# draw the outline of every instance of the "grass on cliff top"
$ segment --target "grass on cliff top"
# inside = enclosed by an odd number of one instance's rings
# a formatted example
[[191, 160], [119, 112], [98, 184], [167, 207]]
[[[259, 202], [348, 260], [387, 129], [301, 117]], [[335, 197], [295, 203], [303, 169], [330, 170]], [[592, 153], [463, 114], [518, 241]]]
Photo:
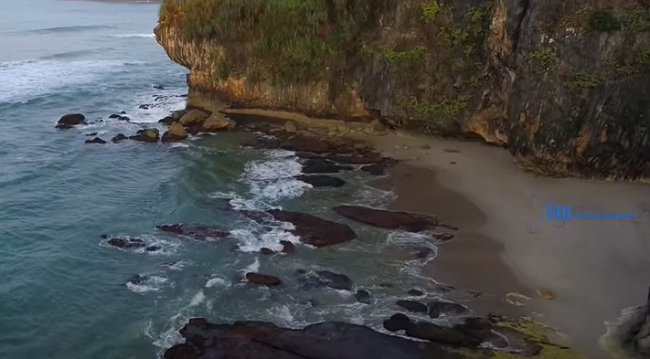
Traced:
[[372, 24], [374, 14], [379, 13], [383, 0], [165, 0], [160, 11], [161, 24], [176, 26], [187, 40], [213, 40], [224, 47], [227, 52], [232, 50], [228, 57], [232, 59], [236, 53], [240, 54], [240, 68], [246, 68], [246, 61], [250, 60], [250, 53], [244, 54], [235, 49], [245, 44], [252, 44], [253, 56], [267, 66], [268, 72], [280, 80], [291, 82], [318, 78], [325, 70], [327, 66], [336, 64], [335, 58], [355, 50], [355, 41], [360, 32]]

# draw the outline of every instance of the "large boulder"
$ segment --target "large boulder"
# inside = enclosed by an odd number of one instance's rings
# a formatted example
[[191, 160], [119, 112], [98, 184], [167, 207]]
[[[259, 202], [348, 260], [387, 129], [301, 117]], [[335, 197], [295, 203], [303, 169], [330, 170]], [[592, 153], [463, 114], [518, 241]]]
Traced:
[[246, 273], [246, 278], [248, 282], [255, 284], [270, 286], [276, 286], [281, 284], [281, 280], [277, 277], [270, 275], [248, 272], [250, 273]]
[[306, 174], [321, 173], [337, 173], [343, 170], [349, 170], [353, 168], [339, 165], [323, 158], [312, 158], [305, 161], [302, 168], [302, 172]]
[[73, 127], [77, 125], [86, 124], [85, 116], [82, 114], [69, 114], [62, 116], [59, 120], [56, 126], [56, 128], [61, 129], [68, 129]]
[[162, 142], [171, 142], [180, 141], [186, 139], [188, 136], [182, 124], [175, 122], [170, 125], [169, 130], [163, 134], [162, 138]]
[[415, 323], [411, 323], [406, 329], [405, 334], [410, 337], [426, 340], [433, 342], [460, 346], [469, 347], [476, 347], [482, 343], [483, 341], [481, 337], [469, 335], [459, 330], [445, 327], [432, 323], [421, 321]]
[[317, 247], [321, 247], [338, 244], [350, 241], [356, 238], [354, 231], [347, 225], [323, 219], [310, 215], [302, 213], [279, 210], [278, 209], [267, 211], [277, 220], [292, 223], [295, 227], [291, 232], [300, 237], [300, 241]]
[[208, 227], [210, 226], [199, 224], [167, 224], [163, 225], [157, 226], [158, 229], [164, 232], [187, 236], [193, 239], [203, 241], [209, 239], [217, 239], [229, 236], [230, 232]]
[[203, 122], [202, 127], [203, 132], [214, 132], [230, 130], [234, 129], [236, 125], [234, 121], [225, 117], [222, 113], [215, 112], [211, 115]]
[[411, 319], [407, 316], [401, 313], [398, 313], [393, 315], [388, 319], [383, 322], [383, 327], [387, 330], [391, 332], [396, 332], [402, 330], [406, 330], [411, 324]]
[[300, 175], [295, 178], [303, 182], [310, 184], [315, 187], [342, 187], [345, 183], [345, 181], [339, 178], [331, 176], [323, 175]]
[[130, 138], [121, 133], [117, 134], [119, 135], [114, 136], [111, 140], [113, 143], [117, 143]]
[[350, 291], [353, 286], [353, 281], [346, 275], [325, 270], [321, 271], [309, 271], [299, 270], [295, 273], [298, 275], [298, 282], [301, 290], [307, 290], [326, 287], [338, 290], [345, 290]]
[[143, 129], [145, 130], [140, 130], [135, 134], [137, 135], [130, 136], [129, 139], [137, 141], [154, 143], [158, 141], [160, 137], [159, 136], [159, 131], [156, 129]]
[[182, 125], [188, 127], [197, 124], [201, 124], [208, 118], [209, 114], [201, 110], [196, 109], [192, 109], [186, 113], [182, 115], [182, 116], [179, 120]]
[[85, 143], [88, 144], [106, 144], [106, 141], [98, 137], [96, 137], [90, 140], [85, 140]]
[[345, 205], [335, 207], [333, 210], [338, 214], [356, 221], [377, 227], [394, 230], [403, 230], [413, 232], [418, 232], [431, 229], [435, 229], [439, 224], [438, 219], [432, 216], [406, 212], [391, 211], [360, 206], [354, 206]]

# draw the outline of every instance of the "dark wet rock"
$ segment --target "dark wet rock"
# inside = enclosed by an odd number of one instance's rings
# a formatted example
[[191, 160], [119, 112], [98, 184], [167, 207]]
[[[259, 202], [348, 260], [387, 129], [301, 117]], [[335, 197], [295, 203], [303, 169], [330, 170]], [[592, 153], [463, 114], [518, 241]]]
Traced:
[[366, 304], [370, 304], [371, 302], [371, 295], [368, 291], [364, 290], [359, 290], [355, 293], [355, 297], [358, 302]]
[[333, 289], [350, 291], [352, 289], [353, 283], [351, 279], [346, 275], [335, 273], [328, 271], [295, 271], [298, 276], [298, 280], [301, 290], [310, 290], [316, 288], [328, 287]]
[[164, 86], [160, 84], [156, 84], [152, 86], [154, 88], [152, 89], [164, 90]]
[[164, 118], [159, 120], [158, 123], [160, 123], [168, 126], [172, 124], [174, 121], [173, 117], [169, 116], [168, 116]]
[[90, 140], [85, 140], [85, 143], [88, 144], [106, 144], [106, 141], [98, 137], [96, 137]]
[[159, 131], [156, 129], [143, 129], [145, 130], [140, 130], [135, 134], [137, 135], [130, 136], [129, 139], [137, 141], [148, 142], [152, 143], [157, 142], [158, 142], [159, 138]]
[[210, 116], [207, 112], [197, 109], [193, 109], [181, 115], [183, 116], [178, 120], [183, 126], [189, 127], [195, 125], [200, 125]]
[[121, 116], [116, 119], [119, 121], [121, 121], [130, 122], [130, 118], [125, 116]]
[[405, 334], [410, 337], [426, 340], [433, 342], [460, 346], [469, 347], [476, 347], [482, 343], [482, 338], [468, 334], [458, 330], [423, 321], [419, 321], [411, 324], [406, 328]]
[[112, 114], [107, 117], [110, 119], [116, 119], [122, 116], [119, 114]]
[[121, 133], [117, 134], [119, 135], [114, 136], [111, 140], [113, 143], [117, 143], [121, 141], [129, 139], [128, 137]]
[[183, 110], [179, 110], [172, 112], [171, 116], [173, 121], [180, 121], [180, 120], [188, 111], [184, 109]]
[[136, 238], [121, 238], [115, 237], [117, 238], [112, 238], [106, 243], [114, 247], [125, 249], [134, 249], [139, 248], [146, 247], [145, 243], [142, 239]]
[[151, 106], [152, 108], [152, 105], [150, 104], [142, 104], [137, 107], [140, 109], [146, 110], [150, 109]]
[[269, 221], [274, 218], [273, 217], [272, 215], [266, 212], [250, 210], [241, 210], [237, 212], [252, 220], [259, 223], [264, 223]]
[[386, 165], [382, 163], [376, 163], [378, 164], [374, 164], [361, 167], [361, 170], [369, 173], [376, 176], [380, 176], [385, 174], [385, 171]]
[[59, 119], [59, 120], [56, 126], [56, 128], [61, 129], [68, 129], [73, 127], [77, 125], [86, 124], [86, 120], [84, 115], [82, 114], [68, 114], [63, 116]]
[[248, 272], [250, 273], [246, 273], [246, 278], [248, 282], [255, 284], [271, 286], [276, 286], [281, 284], [281, 280], [277, 277], [270, 275]]
[[418, 313], [427, 313], [428, 309], [428, 307], [424, 304], [419, 302], [407, 300], [399, 300], [396, 304], [401, 307], [406, 309], [411, 312]]
[[451, 165], [455, 165], [458, 163], [454, 161], [450, 161], [449, 165], [450, 164]]
[[349, 226], [339, 223], [323, 219], [303, 213], [278, 210], [271, 210], [267, 212], [272, 215], [277, 220], [292, 223], [295, 228], [292, 233], [300, 237], [301, 242], [320, 247], [343, 243], [355, 239], [356, 235]]
[[421, 248], [417, 248], [415, 253], [414, 254], [415, 257], [419, 259], [423, 259], [429, 257], [432, 253], [433, 255], [433, 251], [431, 248], [425, 247], [419, 247]]
[[407, 293], [412, 296], [423, 296], [424, 294], [425, 293], [421, 291], [416, 289], [412, 289], [407, 292]]
[[295, 250], [295, 246], [292, 242], [282, 240], [284, 241], [280, 241], [280, 245], [281, 243], [283, 246], [282, 252], [285, 253], [293, 253]]
[[439, 223], [437, 219], [431, 216], [407, 212], [391, 211], [360, 206], [349, 206], [348, 205], [335, 207], [333, 210], [338, 214], [356, 221], [377, 227], [382, 228], [395, 230], [399, 229], [412, 232], [418, 232], [436, 228]]
[[[232, 324], [214, 325], [201, 318], [193, 318], [180, 331], [186, 343], [175, 345], [164, 352], [164, 359], [433, 359], [459, 359], [458, 355], [434, 343], [418, 342], [404, 338], [380, 333], [364, 326], [337, 322], [327, 322], [315, 324], [299, 330], [280, 328], [270, 323], [256, 322], [236, 322]], [[479, 359], [488, 357], [488, 355], [475, 357]]]
[[162, 137], [162, 142], [171, 142], [180, 141], [186, 139], [188, 136], [184, 128], [181, 124], [176, 122], [177, 123], [172, 123], [170, 127], [169, 126], [169, 131], [165, 132]]
[[266, 255], [271, 255], [276, 254], [276, 252], [268, 248], [263, 248], [259, 251], [263, 254]]
[[127, 280], [125, 284], [131, 283], [132, 284], [140, 284], [148, 280], [150, 278], [148, 277], [149, 276], [136, 274], [129, 279]]
[[317, 173], [337, 173], [343, 170], [347, 170], [351, 169], [350, 167], [342, 166], [336, 164], [332, 162], [325, 159], [319, 158], [313, 158], [307, 160], [303, 165], [302, 172], [306, 174]]
[[296, 179], [310, 184], [315, 187], [342, 187], [346, 182], [341, 179], [336, 177], [324, 175], [301, 175], [296, 177]]
[[411, 324], [411, 319], [407, 316], [401, 313], [398, 313], [393, 315], [388, 319], [383, 322], [383, 327], [387, 330], [391, 332], [396, 332], [402, 330], [406, 330]]
[[165, 232], [188, 236], [194, 239], [199, 240], [205, 240], [209, 238], [223, 238], [228, 236], [229, 232], [216, 229], [210, 227], [205, 225], [197, 224], [168, 224], [164, 225], [157, 226], [158, 229]]
[[450, 315], [462, 315], [468, 313], [469, 311], [466, 307], [460, 304], [452, 302], [436, 301], [431, 301], [427, 305], [429, 309], [428, 314], [431, 318], [438, 318], [442, 314], [449, 316]]
[[145, 248], [145, 251], [150, 252], [155, 252], [161, 250], [162, 248], [161, 246], [153, 245]]
[[88, 137], [95, 136], [99, 133], [95, 132], [93, 132], [91, 133], [85, 134], [85, 136], [90, 136]]

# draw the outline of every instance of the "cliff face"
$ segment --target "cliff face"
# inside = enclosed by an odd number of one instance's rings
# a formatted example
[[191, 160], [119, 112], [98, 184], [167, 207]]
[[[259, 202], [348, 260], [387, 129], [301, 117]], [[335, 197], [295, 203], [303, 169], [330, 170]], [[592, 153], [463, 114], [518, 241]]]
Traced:
[[650, 15], [650, 3], [646, 0], [247, 0], [164, 0], [156, 36], [172, 60], [192, 70], [188, 78], [190, 104], [207, 107], [224, 105], [289, 110], [321, 117], [364, 119], [380, 117], [396, 126], [440, 134], [477, 134], [487, 142], [508, 147], [524, 166], [547, 174], [629, 178], [650, 176]]

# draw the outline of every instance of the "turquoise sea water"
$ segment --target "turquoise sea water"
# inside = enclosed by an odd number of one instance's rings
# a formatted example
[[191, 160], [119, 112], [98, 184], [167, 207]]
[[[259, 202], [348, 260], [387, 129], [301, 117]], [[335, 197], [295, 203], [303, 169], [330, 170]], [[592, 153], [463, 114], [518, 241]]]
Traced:
[[[281, 207], [335, 218], [328, 208], [341, 202], [385, 205], [392, 195], [369, 187], [366, 175], [356, 172], [342, 175], [351, 184], [340, 190], [317, 190], [291, 178], [301, 170], [296, 158], [290, 152], [241, 149], [238, 144], [245, 134], [223, 134], [172, 145], [125, 142], [119, 144], [87, 145], [85, 135], [96, 131], [106, 141], [119, 132], [129, 135], [146, 126], [153, 126], [172, 110], [184, 107], [186, 70], [172, 63], [153, 38], [152, 31], [156, 24], [158, 5], [46, 0], [3, 0], [0, 15], [0, 359], [154, 358], [180, 339], [176, 332], [190, 316], [205, 316], [216, 322], [249, 319], [272, 321], [280, 325], [299, 326], [323, 320], [345, 320], [377, 326], [393, 308], [394, 297], [403, 296], [407, 289], [432, 285], [416, 275], [420, 262], [403, 262], [390, 255], [403, 242], [418, 242], [418, 239], [353, 225], [360, 239], [340, 246], [318, 249], [301, 246], [290, 256], [259, 256], [259, 248], [277, 246], [280, 239], [296, 240], [280, 222], [271, 228], [262, 228], [223, 209], [223, 197], [240, 208], [263, 209]], [[352, 293], [329, 290], [299, 291], [291, 273], [300, 268], [330, 270], [350, 275], [358, 288], [370, 289], [376, 301], [370, 307], [356, 302]], [[217, 242], [196, 242], [156, 232], [156, 224], [201, 222], [233, 231], [233, 238]], [[123, 251], [107, 246], [99, 236], [105, 234], [139, 237], [162, 248], [152, 253]], [[251, 269], [281, 276], [285, 282], [282, 288], [273, 290], [241, 284], [242, 273]], [[94, 124], [64, 131], [53, 128], [61, 114], [81, 112]], [[132, 123], [119, 122], [106, 117], [124, 110]], [[136, 273], [148, 279], [138, 285], [124, 285]], [[394, 288], [379, 287], [382, 282], [396, 283]], [[139, 109], [140, 104], [152, 105], [147, 109]], [[153, 85], [164, 85], [164, 90], [155, 89]]]

